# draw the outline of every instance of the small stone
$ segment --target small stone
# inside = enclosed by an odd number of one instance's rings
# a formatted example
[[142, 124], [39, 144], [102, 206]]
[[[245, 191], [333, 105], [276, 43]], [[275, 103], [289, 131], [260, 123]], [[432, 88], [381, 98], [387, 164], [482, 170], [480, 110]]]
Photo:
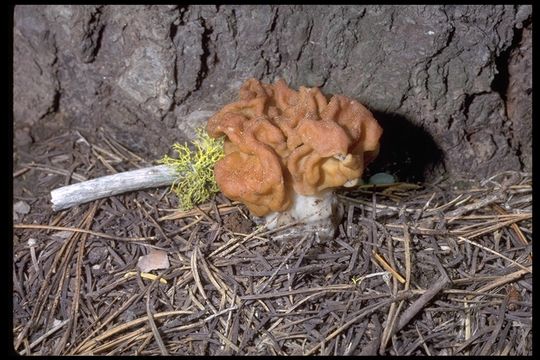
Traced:
[[376, 173], [369, 178], [369, 183], [375, 185], [386, 185], [395, 183], [396, 181], [395, 177], [393, 175], [386, 173]]
[[29, 213], [30, 211], [30, 206], [24, 201], [17, 201], [13, 206], [13, 211], [19, 214], [23, 214], [24, 215]]
[[170, 266], [167, 254], [165, 251], [153, 249], [150, 249], [148, 254], [140, 257], [137, 265], [141, 272], [148, 272], [153, 270], [162, 269], [166, 269]]

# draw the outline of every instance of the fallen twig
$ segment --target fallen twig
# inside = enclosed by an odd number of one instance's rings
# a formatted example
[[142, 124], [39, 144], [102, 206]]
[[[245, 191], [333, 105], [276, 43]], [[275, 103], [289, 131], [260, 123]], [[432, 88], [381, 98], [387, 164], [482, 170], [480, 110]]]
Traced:
[[436, 281], [434, 286], [429, 289], [423, 294], [404, 311], [394, 331], [395, 332], [400, 330], [409, 323], [412, 318], [421, 310], [422, 310], [427, 303], [442, 290], [450, 284], [451, 282], [450, 278], [445, 274], [442, 274]]
[[58, 188], [50, 192], [53, 211], [60, 210], [92, 201], [98, 199], [131, 191], [164, 186], [170, 185], [178, 178], [178, 174], [170, 167], [166, 165], [160, 165], [151, 167], [114, 174]]
[[14, 224], [12, 228], [29, 229], [43, 229], [65, 231], [69, 231], [79, 233], [84, 233], [99, 237], [113, 240], [124, 241], [139, 241], [154, 240], [157, 238], [156, 236], [146, 237], [122, 238], [124, 237], [113, 236], [103, 233], [99, 232], [95, 232], [90, 230], [78, 228], [46, 225], [32, 224]]

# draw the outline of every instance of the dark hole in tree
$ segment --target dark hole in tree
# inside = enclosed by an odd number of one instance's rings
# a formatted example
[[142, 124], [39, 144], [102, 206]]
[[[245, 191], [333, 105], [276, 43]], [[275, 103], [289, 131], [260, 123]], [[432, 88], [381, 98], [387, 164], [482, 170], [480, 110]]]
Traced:
[[364, 177], [365, 181], [373, 174], [380, 172], [384, 172], [389, 173], [397, 177], [398, 181], [409, 182], [423, 182], [433, 177], [437, 171], [444, 169], [443, 166], [444, 154], [428, 132], [413, 123], [405, 117], [397, 114], [373, 111], [373, 114], [383, 129], [384, 131], [380, 141], [380, 152], [377, 158], [369, 165]]

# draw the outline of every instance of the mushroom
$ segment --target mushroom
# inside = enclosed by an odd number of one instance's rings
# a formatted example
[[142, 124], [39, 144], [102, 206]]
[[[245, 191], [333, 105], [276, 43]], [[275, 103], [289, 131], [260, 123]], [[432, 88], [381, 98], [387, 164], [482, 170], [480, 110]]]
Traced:
[[328, 101], [324, 94], [317, 88], [300, 87], [299, 91], [293, 91], [282, 79], [273, 84], [263, 83], [255, 79], [249, 79], [241, 86], [239, 100], [225, 106], [210, 118], [207, 125], [208, 134], [214, 138], [225, 136], [224, 147], [225, 156], [215, 164], [214, 171], [217, 184], [225, 196], [243, 203], [271, 229], [293, 222], [299, 222], [288, 235], [309, 230], [322, 239], [332, 238], [341, 216], [333, 190], [342, 186], [354, 186], [359, 182], [365, 167], [377, 156], [382, 130], [370, 111], [358, 102], [342, 95], [335, 95]]

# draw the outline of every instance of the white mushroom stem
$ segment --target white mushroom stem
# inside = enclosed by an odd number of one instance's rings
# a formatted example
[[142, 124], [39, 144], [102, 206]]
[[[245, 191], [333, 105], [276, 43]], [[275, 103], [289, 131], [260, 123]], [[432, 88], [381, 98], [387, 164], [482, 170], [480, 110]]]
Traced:
[[267, 215], [261, 219], [266, 225], [268, 229], [272, 230], [291, 223], [299, 223], [274, 236], [281, 238], [292, 238], [302, 236], [306, 233], [312, 233], [321, 240], [328, 240], [333, 238], [342, 216], [343, 212], [338, 205], [337, 199], [333, 191], [325, 191], [319, 194], [310, 196], [295, 194], [292, 206], [287, 210], [283, 212], [274, 212]]
[[160, 165], [151, 167], [114, 174], [62, 187], [51, 191], [51, 197], [52, 207], [54, 211], [60, 210], [102, 198], [120, 194], [125, 192], [170, 185], [178, 178], [178, 174], [172, 168], [167, 165]]

